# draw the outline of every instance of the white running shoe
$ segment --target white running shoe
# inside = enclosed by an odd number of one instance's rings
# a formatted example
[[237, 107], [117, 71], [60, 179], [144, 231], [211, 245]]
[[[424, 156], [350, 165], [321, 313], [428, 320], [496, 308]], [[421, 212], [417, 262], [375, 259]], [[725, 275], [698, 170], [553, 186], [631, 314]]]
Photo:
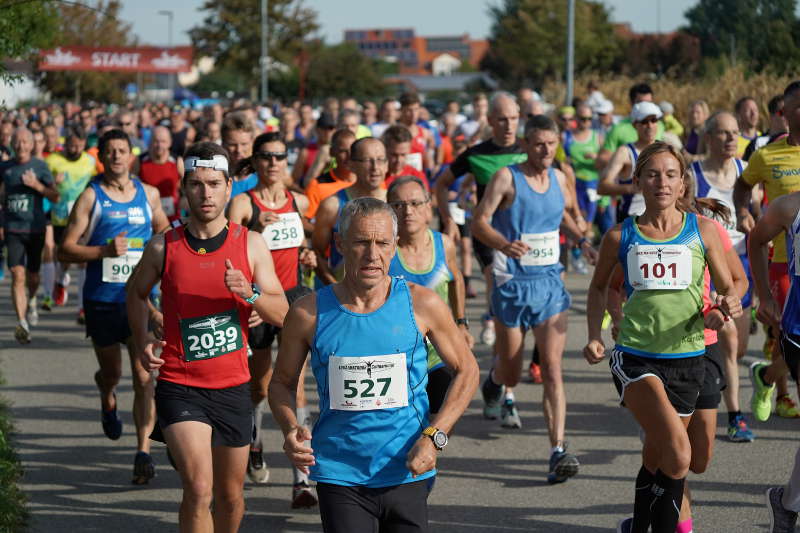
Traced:
[[34, 296], [28, 300], [28, 306], [26, 314], [26, 320], [30, 326], [37, 326], [39, 321], [39, 316], [37, 308], [37, 298]]

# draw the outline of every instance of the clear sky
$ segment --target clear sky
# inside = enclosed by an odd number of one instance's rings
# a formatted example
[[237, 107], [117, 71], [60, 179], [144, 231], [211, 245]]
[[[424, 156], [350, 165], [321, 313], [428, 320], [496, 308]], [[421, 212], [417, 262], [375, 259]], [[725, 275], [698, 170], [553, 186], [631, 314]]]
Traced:
[[[395, 27], [413, 27], [419, 35], [438, 35], [468, 33], [474, 38], [486, 37], [490, 30], [491, 21], [487, 13], [489, 5], [498, 5], [502, 0], [305, 0], [306, 5], [318, 11], [322, 37], [330, 44], [341, 42], [344, 28]], [[189, 44], [188, 29], [203, 21], [202, 0], [123, 0], [122, 19], [132, 24], [133, 30], [143, 44], [163, 45], [167, 43], [168, 27], [167, 16], [159, 15], [157, 11], [167, 9], [174, 12], [173, 31], [173, 44]], [[605, 4], [612, 9], [612, 20], [619, 22], [630, 22], [635, 32], [643, 32], [666, 31], [671, 31], [686, 23], [683, 14], [697, 0], [605, 0]]]

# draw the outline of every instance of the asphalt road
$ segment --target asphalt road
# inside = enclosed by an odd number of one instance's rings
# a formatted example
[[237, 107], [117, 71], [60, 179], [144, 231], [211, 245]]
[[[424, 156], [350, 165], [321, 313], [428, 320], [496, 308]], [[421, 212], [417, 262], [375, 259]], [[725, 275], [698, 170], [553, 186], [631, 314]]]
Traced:
[[[473, 400], [439, 461], [440, 475], [429, 501], [431, 532], [464, 532], [558, 531], [562, 533], [612, 531], [620, 517], [632, 512], [633, 480], [640, 465], [638, 430], [628, 413], [618, 405], [607, 364], [590, 367], [579, 354], [587, 338], [584, 313], [587, 277], [569, 275], [568, 282], [573, 298], [564, 371], [568, 402], [567, 439], [582, 463], [579, 475], [563, 485], [548, 486], [545, 480], [549, 447], [541, 409], [541, 386], [524, 383], [515, 392], [524, 425], [521, 430], [505, 430], [495, 421], [483, 421], [479, 395]], [[153, 445], [159, 475], [144, 488], [130, 484], [135, 443], [131, 413], [132, 391], [128, 368], [117, 393], [126, 432], [116, 443], [104, 438], [99, 421], [99, 400], [92, 376], [97, 364], [81, 327], [76, 325], [74, 304], [44, 314], [33, 332], [33, 343], [22, 348], [13, 341], [13, 320], [8, 279], [0, 283], [0, 362], [7, 381], [1, 392], [12, 400], [18, 431], [15, 441], [25, 469], [23, 487], [28, 496], [32, 514], [31, 531], [46, 533], [176, 531], [181, 482], [166, 460], [163, 444]], [[769, 521], [763, 495], [767, 487], [786, 482], [798, 444], [797, 433], [800, 421], [774, 417], [765, 424], [752, 423], [757, 439], [751, 444], [733, 444], [725, 438], [725, 414], [719, 416], [715, 457], [707, 473], [689, 478], [695, 502], [695, 532], [746, 532], [766, 530]], [[265, 416], [265, 455], [272, 472], [268, 486], [245, 485], [246, 511], [241, 532], [284, 531], [288, 532], [321, 531], [317, 510], [295, 512], [290, 509], [291, 473], [281, 449], [282, 439], [273, 421]], [[491, 361], [488, 347], [478, 344], [475, 351], [484, 377]], [[470, 316], [476, 336], [482, 299], [470, 300]], [[751, 388], [743, 365], [741, 401], [748, 406]], [[759, 357], [763, 336], [751, 337], [749, 356]], [[312, 377], [305, 384], [313, 405], [316, 395]]]

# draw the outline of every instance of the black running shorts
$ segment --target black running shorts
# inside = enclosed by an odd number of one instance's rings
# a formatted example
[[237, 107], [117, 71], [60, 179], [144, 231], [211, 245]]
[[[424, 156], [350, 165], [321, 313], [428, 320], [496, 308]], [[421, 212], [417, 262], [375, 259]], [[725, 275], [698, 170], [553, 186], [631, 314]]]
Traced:
[[721, 391], [726, 388], [723, 355], [718, 343], [706, 346], [706, 352], [703, 357], [705, 360], [705, 367], [704, 382], [697, 400], [695, 409], [717, 409], [721, 400]]
[[107, 302], [88, 300], [84, 300], [85, 324], [86, 336], [91, 338], [96, 347], [102, 348], [120, 343], [125, 344], [132, 335], [129, 325], [126, 304], [125, 302]]
[[620, 396], [621, 405], [624, 405], [624, 393], [627, 386], [649, 376], [654, 376], [661, 381], [671, 404], [680, 416], [690, 416], [694, 411], [699, 394], [704, 382], [706, 362], [704, 357], [700, 356], [670, 359], [648, 358], [638, 356], [618, 350], [614, 350], [609, 362], [611, 369], [614, 383]]
[[800, 365], [800, 336], [788, 334], [782, 332], [780, 336], [780, 344], [782, 353], [785, 361], [789, 369], [792, 379], [796, 382], [798, 382], [798, 365]]
[[5, 237], [5, 241], [7, 249], [7, 264], [9, 269], [18, 266], [25, 266], [26, 270], [31, 273], [38, 273], [41, 267], [42, 253], [45, 240], [45, 233], [16, 233], [6, 231]]

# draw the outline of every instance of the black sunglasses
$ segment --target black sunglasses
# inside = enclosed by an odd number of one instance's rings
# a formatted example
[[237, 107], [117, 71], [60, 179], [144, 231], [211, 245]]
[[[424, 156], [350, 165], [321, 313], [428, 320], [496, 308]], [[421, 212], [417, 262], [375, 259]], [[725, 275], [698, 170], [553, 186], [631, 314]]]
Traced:
[[255, 154], [255, 158], [266, 160], [273, 158], [277, 161], [282, 161], [286, 159], [288, 155], [287, 152], [259, 152]]

